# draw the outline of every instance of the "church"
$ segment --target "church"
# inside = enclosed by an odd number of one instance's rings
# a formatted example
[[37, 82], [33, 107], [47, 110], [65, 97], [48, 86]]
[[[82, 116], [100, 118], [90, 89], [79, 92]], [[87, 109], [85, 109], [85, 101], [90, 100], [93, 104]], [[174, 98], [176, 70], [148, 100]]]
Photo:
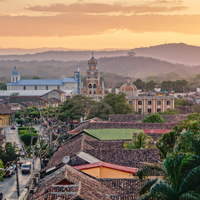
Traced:
[[86, 72], [86, 84], [81, 90], [81, 94], [85, 96], [90, 97], [94, 100], [97, 101], [99, 101], [103, 99], [105, 94], [104, 82], [102, 81], [101, 83], [100, 79], [100, 75], [97, 64], [97, 60], [94, 57], [92, 52], [92, 57], [88, 62], [88, 66]]
[[79, 68], [77, 69], [79, 70], [74, 72], [74, 78], [53, 79], [33, 79], [21, 80], [20, 77], [20, 72], [19, 74], [16, 67], [14, 67], [13, 72], [11, 75], [11, 82], [7, 84], [7, 92], [14, 93], [18, 93], [20, 97], [21, 96], [35, 96], [42, 95], [46, 93], [55, 89], [58, 89], [64, 91], [68, 94], [73, 92], [75, 94], [80, 94], [81, 92], [81, 76]]

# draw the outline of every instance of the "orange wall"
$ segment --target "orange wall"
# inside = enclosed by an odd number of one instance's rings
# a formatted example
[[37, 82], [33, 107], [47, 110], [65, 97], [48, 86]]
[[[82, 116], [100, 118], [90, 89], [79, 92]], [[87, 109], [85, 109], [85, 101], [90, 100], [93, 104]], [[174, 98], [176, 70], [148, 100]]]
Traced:
[[88, 174], [97, 178], [133, 178], [132, 173], [121, 171], [109, 168], [103, 167], [95, 167], [95, 168], [80, 170]]

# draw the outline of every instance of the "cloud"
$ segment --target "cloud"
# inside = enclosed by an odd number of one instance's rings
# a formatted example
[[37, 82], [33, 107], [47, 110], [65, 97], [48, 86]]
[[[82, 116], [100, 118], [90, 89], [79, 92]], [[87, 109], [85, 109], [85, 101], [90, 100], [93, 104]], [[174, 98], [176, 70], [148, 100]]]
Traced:
[[85, 14], [63, 14], [55, 16], [43, 16], [39, 17], [21, 16], [0, 16], [0, 27], [5, 27], [0, 30], [0, 36], [29, 37], [46, 37], [55, 36], [59, 37], [74, 36], [95, 35], [102, 34], [109, 31], [123, 30], [125, 29], [130, 30], [136, 33], [153, 32], [170, 32], [190, 34], [200, 34], [200, 15], [151, 15], [153, 14], [145, 15], [116, 16], [100, 15], [93, 15], [93, 16]]
[[31, 6], [25, 9], [27, 9], [32, 11], [47, 12], [68, 13], [109, 13], [113, 12], [132, 13], [161, 13], [166, 12], [181, 11], [186, 9], [188, 7], [176, 5], [170, 6], [157, 6], [149, 4], [138, 5], [124, 6], [120, 4], [116, 4], [110, 5], [112, 4], [94, 3], [74, 3], [69, 5], [61, 4], [52, 4], [49, 6]]

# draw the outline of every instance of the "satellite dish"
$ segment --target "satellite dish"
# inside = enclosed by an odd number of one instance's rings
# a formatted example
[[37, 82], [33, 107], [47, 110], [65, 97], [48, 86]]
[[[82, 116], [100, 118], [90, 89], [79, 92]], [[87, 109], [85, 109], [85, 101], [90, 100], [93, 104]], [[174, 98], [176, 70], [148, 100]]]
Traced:
[[65, 156], [62, 161], [65, 165], [66, 164], [70, 161], [70, 157], [69, 156]]

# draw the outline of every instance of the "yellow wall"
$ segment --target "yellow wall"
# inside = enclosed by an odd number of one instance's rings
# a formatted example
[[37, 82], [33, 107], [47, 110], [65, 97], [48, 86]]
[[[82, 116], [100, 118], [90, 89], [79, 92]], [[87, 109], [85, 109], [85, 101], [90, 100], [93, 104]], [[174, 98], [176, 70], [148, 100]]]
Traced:
[[0, 122], [0, 126], [4, 126], [9, 125], [12, 123], [12, 115], [7, 115], [9, 114], [5, 115], [1, 115], [0, 113], [0, 119], [1, 117]]
[[133, 178], [132, 173], [122, 171], [109, 168], [103, 167], [96, 167], [94, 168], [93, 168], [81, 170], [82, 171], [88, 174], [97, 178]]

